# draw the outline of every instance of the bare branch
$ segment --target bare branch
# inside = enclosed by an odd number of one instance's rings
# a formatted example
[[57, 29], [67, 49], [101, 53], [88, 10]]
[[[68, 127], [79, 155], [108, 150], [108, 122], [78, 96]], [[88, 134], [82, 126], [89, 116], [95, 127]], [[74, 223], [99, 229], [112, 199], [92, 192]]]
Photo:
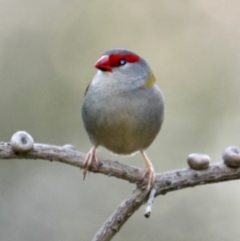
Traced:
[[115, 211], [107, 220], [102, 226], [100, 230], [98, 231], [93, 239], [93, 241], [106, 241], [111, 240], [111, 239], [120, 229], [125, 222], [133, 215], [135, 211], [137, 211], [142, 204], [146, 202], [148, 192], [143, 192], [143, 191], [139, 189], [135, 189], [128, 198], [121, 203]]
[[[98, 168], [92, 166], [89, 171], [101, 173], [109, 176], [113, 176], [120, 179], [126, 180], [132, 183], [136, 183], [138, 187], [116, 210], [103, 225], [94, 237], [93, 241], [110, 240], [117, 233], [122, 226], [134, 213], [142, 205], [148, 200], [148, 194], [144, 190], [147, 180], [142, 183], [138, 183], [141, 176], [142, 170], [137, 168], [132, 167], [113, 161], [100, 159], [100, 164]], [[190, 168], [181, 169], [159, 174], [156, 175], [152, 195], [150, 195], [151, 200], [149, 202], [150, 212], [154, 196], [163, 195], [168, 192], [194, 186], [206, 184], [215, 183], [232, 180], [240, 179], [240, 167], [234, 168], [230, 168], [223, 162], [211, 164], [207, 169], [201, 170], [194, 170]], [[63, 147], [54, 146], [42, 144], [34, 144], [32, 149], [27, 152], [17, 152], [10, 143], [6, 143], [0, 142], [0, 159], [40, 159], [52, 161], [56, 161], [82, 168], [85, 157], [85, 154], [75, 151], [73, 147], [68, 148], [68, 145]], [[238, 150], [235, 146], [230, 149], [235, 161], [237, 154], [240, 155]]]
[[[32, 149], [28, 152], [17, 152], [13, 150], [11, 144], [9, 143], [0, 142], [0, 159], [39, 159], [53, 161], [61, 162], [67, 164], [81, 168], [83, 168], [83, 164], [85, 159], [85, 154], [74, 150], [69, 148], [57, 146], [42, 144], [34, 144]], [[95, 167], [90, 167], [89, 171], [97, 173], [96, 172], [104, 174], [108, 176], [113, 176], [125, 180], [127, 180], [132, 183], [138, 183], [139, 179], [141, 175], [141, 169], [133, 167], [128, 166], [120, 163], [116, 161], [105, 160], [99, 159], [100, 163], [98, 169]]]
[[[151, 208], [154, 198], [154, 196], [163, 195], [170, 191], [179, 190], [184, 188], [207, 184], [220, 182], [238, 179], [240, 179], [240, 168], [233, 169], [228, 167], [223, 163], [217, 163], [210, 166], [208, 170], [202, 171], [196, 171], [188, 168], [165, 173], [157, 175], [155, 183], [153, 188], [151, 191], [148, 204], [145, 213], [145, 217], [148, 217], [149, 211], [151, 212]], [[94, 238], [93, 241], [109, 241], [117, 232], [128, 219], [142, 205], [147, 201], [148, 195], [139, 189], [136, 189], [116, 210], [112, 215], [103, 225]]]
[[[208, 169], [199, 171], [188, 168], [157, 174], [154, 186], [157, 190], [156, 195], [163, 194], [167, 192], [188, 187], [205, 184], [238, 179], [240, 178], [240, 168], [228, 168], [223, 162], [219, 163], [211, 164]], [[68, 148], [43, 144], [34, 144], [33, 149], [28, 152], [20, 153], [13, 151], [10, 143], [0, 142], [0, 159], [39, 159], [52, 161], [56, 161], [82, 168], [85, 157], [85, 154]], [[100, 164], [98, 169], [95, 167], [91, 167], [89, 171], [104, 174], [108, 176], [113, 176], [120, 179], [126, 180], [130, 182], [139, 184], [139, 178], [141, 175], [142, 170], [138, 168], [122, 164], [116, 161], [113, 161], [100, 159]]]

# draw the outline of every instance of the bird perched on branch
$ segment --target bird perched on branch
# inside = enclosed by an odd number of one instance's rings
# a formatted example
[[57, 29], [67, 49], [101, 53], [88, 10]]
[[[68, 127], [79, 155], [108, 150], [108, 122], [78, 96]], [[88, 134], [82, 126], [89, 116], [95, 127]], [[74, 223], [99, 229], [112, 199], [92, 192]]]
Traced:
[[82, 117], [85, 128], [93, 145], [86, 157], [84, 164], [83, 180], [89, 168], [95, 162], [98, 166], [99, 162], [96, 152], [97, 146], [102, 146], [116, 154], [128, 155], [139, 151], [142, 155], [146, 165], [141, 178], [148, 177], [148, 181], [147, 190], [149, 191], [155, 179], [155, 174], [153, 166], [151, 162], [146, 155], [145, 151], [151, 144], [157, 135], [162, 125], [164, 114], [164, 98], [160, 88], [155, 84], [156, 80], [152, 72], [148, 63], [143, 58], [131, 51], [123, 49], [112, 49], [105, 52], [98, 60], [95, 65], [98, 71], [87, 89], [82, 107]]

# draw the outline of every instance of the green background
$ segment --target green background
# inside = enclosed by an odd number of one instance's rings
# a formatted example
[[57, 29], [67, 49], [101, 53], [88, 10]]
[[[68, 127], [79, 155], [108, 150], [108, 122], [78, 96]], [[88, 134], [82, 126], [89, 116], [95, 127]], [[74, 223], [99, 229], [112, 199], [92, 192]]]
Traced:
[[[186, 157], [193, 152], [209, 154], [213, 162], [220, 161], [223, 150], [229, 145], [239, 145], [240, 134], [240, 27], [240, 4], [239, 0], [197, 1], [170, 0], [128, 1], [82, 1], [64, 0], [58, 1], [0, 0], [0, 141], [8, 141], [17, 130], [25, 130], [31, 134], [36, 142], [58, 145], [72, 144], [80, 151], [86, 153], [91, 147], [80, 116], [80, 110], [85, 90], [96, 72], [93, 65], [105, 50], [116, 47], [124, 47], [132, 50], [145, 57], [150, 64], [166, 99], [166, 112], [164, 124], [160, 134], [147, 152], [157, 172], [163, 172], [186, 167]], [[134, 189], [134, 185], [124, 181], [97, 174], [90, 174], [83, 183], [82, 173], [78, 168], [58, 163], [39, 160], [0, 160], [0, 240], [9, 241], [47, 240], [56, 241], [90, 240], [102, 224], [122, 201]], [[147, 221], [143, 216], [144, 206], [125, 224], [113, 241], [128, 240], [134, 241], [157, 240], [180, 241], [239, 240], [240, 194], [239, 181], [233, 181], [172, 192], [155, 200], [151, 218]], [[113, 156], [101, 148], [98, 156], [121, 161], [126, 164], [144, 168], [144, 161], [139, 154], [132, 157], [124, 157]]]

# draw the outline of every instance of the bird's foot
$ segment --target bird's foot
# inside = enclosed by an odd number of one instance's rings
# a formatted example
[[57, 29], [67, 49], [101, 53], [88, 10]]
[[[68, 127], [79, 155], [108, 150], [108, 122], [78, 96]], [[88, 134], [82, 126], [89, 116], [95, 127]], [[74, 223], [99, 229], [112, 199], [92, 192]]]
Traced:
[[152, 187], [155, 180], [155, 172], [152, 166], [146, 166], [146, 167], [141, 177], [141, 181], [142, 180], [148, 175], [148, 181], [146, 191], [149, 192], [151, 188]]
[[155, 180], [155, 172], [153, 166], [151, 162], [148, 158], [146, 154], [142, 149], [140, 152], [142, 155], [146, 164], [146, 166], [143, 173], [141, 177], [141, 180], [145, 178], [148, 174], [148, 182], [146, 191], [149, 192], [151, 188], [152, 187]]
[[83, 165], [83, 180], [84, 180], [89, 169], [91, 165], [95, 162], [95, 163], [97, 167], [99, 166], [99, 162], [96, 151], [97, 147], [95, 146], [93, 146], [87, 154]]

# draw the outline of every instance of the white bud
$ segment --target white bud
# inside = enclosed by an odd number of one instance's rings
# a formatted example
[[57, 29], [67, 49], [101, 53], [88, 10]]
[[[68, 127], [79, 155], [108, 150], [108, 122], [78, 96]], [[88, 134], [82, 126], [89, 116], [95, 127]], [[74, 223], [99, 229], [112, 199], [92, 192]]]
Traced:
[[31, 151], [33, 147], [34, 141], [31, 135], [24, 131], [18, 131], [12, 136], [11, 141], [11, 145], [14, 152], [16, 152], [21, 153]]

